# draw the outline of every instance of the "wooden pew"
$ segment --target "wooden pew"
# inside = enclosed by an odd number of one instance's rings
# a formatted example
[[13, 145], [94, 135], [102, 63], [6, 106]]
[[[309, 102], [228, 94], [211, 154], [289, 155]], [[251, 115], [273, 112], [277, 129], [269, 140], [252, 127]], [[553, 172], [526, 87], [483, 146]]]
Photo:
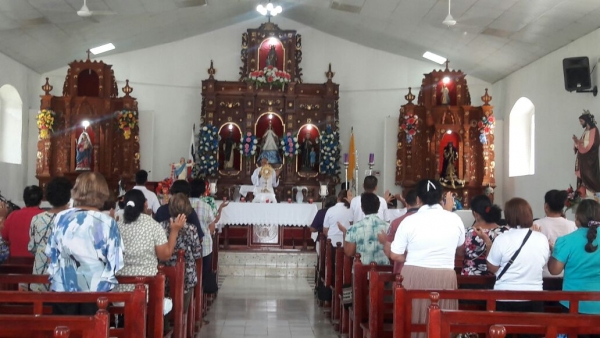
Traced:
[[350, 324], [349, 338], [359, 338], [363, 337], [363, 332], [361, 324], [368, 321], [369, 317], [369, 312], [367, 299], [369, 295], [369, 283], [368, 278], [369, 272], [373, 270], [378, 271], [383, 271], [392, 272], [393, 266], [389, 265], [363, 265], [360, 260], [360, 256], [356, 254], [354, 262], [354, 269], [352, 286], [353, 292], [353, 304], [350, 313]]
[[[325, 275], [325, 254], [326, 236], [320, 234], [317, 240], [319, 243], [319, 252], [318, 257], [317, 264], [315, 268], [315, 294], [320, 282], [324, 281]], [[318, 304], [319, 306], [323, 306], [323, 304], [319, 299]]]
[[96, 302], [99, 309], [95, 316], [82, 316], [26, 315], [0, 315], [0, 337], [42, 337], [50, 335], [43, 335], [44, 331], [48, 333], [53, 332], [53, 337], [69, 337], [70, 333], [78, 332], [84, 338], [105, 338], [109, 337], [109, 316], [107, 311], [106, 311], [109, 301], [106, 297], [99, 297]]
[[203, 272], [202, 274], [203, 263], [202, 258], [198, 258], [200, 259], [196, 259], [196, 267], [197, 279], [198, 281], [194, 288], [191, 301], [190, 302], [190, 306], [187, 313], [187, 337], [192, 338], [194, 337], [196, 330], [200, 330], [202, 323], [203, 301], [204, 297], [202, 280]]
[[[154, 337], [158, 338], [163, 336], [163, 303], [165, 288], [165, 276], [160, 273], [155, 276], [116, 276], [120, 284], [143, 284], [148, 287], [146, 329], [147, 337]], [[7, 275], [0, 275], [0, 284], [12, 286], [22, 283], [30, 284], [33, 283], [48, 283], [48, 275], [23, 275], [9, 274]], [[121, 307], [111, 307], [110, 310], [112, 314], [123, 314], [125, 310]], [[23, 306], [18, 313], [32, 313], [31, 307]], [[51, 314], [51, 308], [47, 305], [42, 312], [46, 314]], [[8, 311], [15, 311], [15, 308], [8, 308]], [[0, 306], [0, 314], [5, 309]]]
[[184, 338], [186, 335], [186, 318], [184, 314], [185, 311], [183, 307], [184, 299], [184, 278], [185, 270], [184, 251], [179, 249], [177, 257], [177, 261], [175, 266], [159, 266], [159, 272], [164, 274], [169, 283], [170, 294], [173, 304], [173, 308], [167, 316], [173, 320], [172, 338]]
[[[333, 249], [331, 239], [327, 239], [325, 244], [324, 267], [324, 277], [322, 280], [323, 285], [326, 290], [330, 290], [333, 282], [333, 260], [334, 258], [333, 253]], [[324, 302], [323, 307], [326, 314], [330, 313], [331, 309], [331, 300]]]
[[41, 315], [45, 314], [44, 303], [93, 303], [100, 297], [105, 297], [110, 303], [121, 302], [125, 303], [124, 312], [125, 318], [127, 318], [124, 329], [111, 329], [111, 337], [144, 337], [146, 334], [146, 290], [143, 284], [137, 284], [133, 292], [28, 292], [0, 291], [0, 307], [1, 313], [6, 314], [24, 310], [22, 305], [31, 305], [32, 309], [28, 307], [28, 314]]
[[[526, 300], [551, 302], [566, 301], [570, 301], [570, 314], [577, 314], [580, 301], [600, 301], [600, 293], [596, 292], [575, 292], [553, 291], [509, 291], [487, 290], [407, 290], [402, 287], [401, 281], [397, 280], [396, 287], [394, 291], [394, 329], [393, 338], [409, 337], [411, 333], [418, 332], [426, 332], [426, 324], [413, 324], [411, 316], [412, 310], [412, 301], [415, 299], [430, 299], [432, 291], [436, 293], [438, 299], [476, 300], [485, 302], [484, 308], [477, 312], [491, 311], [495, 311], [497, 300]], [[595, 318], [600, 321], [600, 316]]]
[[336, 243], [336, 248], [333, 254], [334, 255], [333, 259], [335, 263], [333, 265], [333, 281], [331, 287], [332, 293], [331, 314], [330, 319], [333, 325], [335, 330], [338, 331], [340, 326], [340, 311], [338, 311], [339, 307], [340, 299], [340, 295], [342, 295], [343, 264], [344, 252], [341, 242]]
[[393, 318], [392, 314], [394, 309], [393, 296], [394, 287], [387, 287], [396, 280], [396, 275], [391, 272], [377, 271], [375, 263], [370, 263], [371, 269], [369, 273], [368, 323], [361, 323], [361, 327], [363, 331], [363, 338], [391, 338], [393, 334]]
[[563, 314], [533, 313], [484, 311], [469, 311], [441, 310], [438, 303], [440, 295], [436, 292], [430, 294], [431, 305], [429, 307], [429, 313], [427, 327], [427, 334], [429, 338], [451, 337], [451, 333], [470, 332], [476, 333], [487, 332], [492, 325], [501, 323], [504, 327], [506, 333], [535, 334], [543, 334], [548, 338], [555, 338], [560, 333], [567, 333], [574, 338], [578, 334], [591, 334], [600, 333], [600, 328], [598, 324], [600, 316], [586, 315], [580, 315], [575, 313]]
[[[339, 305], [340, 329], [339, 331], [341, 335], [346, 335], [349, 331], [349, 308], [343, 304], [343, 295], [339, 294]], [[352, 270], [354, 258], [346, 255], [344, 255], [343, 260], [342, 281], [342, 285], [350, 286], [351, 288], [352, 282]]]
[[[34, 257], [11, 257], [4, 262], [0, 264], [0, 274], [7, 274], [11, 273], [18, 274], [25, 274], [29, 275], [32, 274], [34, 261]], [[0, 283], [0, 290], [17, 290], [19, 289], [18, 285], [7, 285]]]

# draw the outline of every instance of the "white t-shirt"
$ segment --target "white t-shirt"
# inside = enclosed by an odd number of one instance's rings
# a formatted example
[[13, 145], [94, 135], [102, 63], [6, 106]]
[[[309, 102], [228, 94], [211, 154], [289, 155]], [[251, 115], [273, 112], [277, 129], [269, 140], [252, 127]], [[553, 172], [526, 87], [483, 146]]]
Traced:
[[156, 212], [160, 206], [160, 204], [156, 195], [156, 194], [149, 190], [144, 186], [135, 185], [133, 189], [136, 189], [142, 191], [145, 197], [148, 204], [148, 208], [152, 210], [153, 213], [157, 213]]
[[324, 220], [323, 227], [329, 229], [328, 231], [327, 238], [331, 240], [332, 245], [335, 247], [337, 242], [343, 243], [343, 234], [339, 228], [337, 224], [338, 222], [348, 229], [350, 228], [350, 223], [352, 220], [352, 213], [350, 209], [346, 208], [343, 202], [339, 202], [334, 206], [328, 209], [325, 216]]
[[389, 209], [385, 210], [384, 214], [385, 218], [383, 220], [389, 223], [402, 216], [407, 213], [407, 208], [404, 208], [400, 209]]
[[402, 221], [402, 225], [398, 228], [391, 246], [391, 251], [396, 254], [403, 254], [408, 250], [405, 265], [409, 265], [430, 268], [454, 269], [455, 261], [456, 249], [464, 243], [465, 239], [465, 229], [460, 217], [453, 213], [445, 210], [438, 203], [432, 206], [424, 205], [414, 214], [406, 218]]
[[[361, 220], [365, 218], [365, 215], [362, 210], [361, 205], [361, 196], [356, 196], [351, 201], [350, 209], [352, 212], [353, 218], [352, 220], [354, 224]], [[381, 220], [385, 220], [385, 212], [388, 208], [387, 203], [384, 198], [378, 196], [380, 204], [377, 215]]]
[[[543, 278], [542, 274], [543, 268], [547, 263], [550, 254], [548, 240], [545, 235], [534, 230], [513, 263], [504, 274], [501, 279], [495, 282], [494, 290], [508, 290], [539, 291], [543, 290]], [[488, 255], [487, 260], [490, 264], [500, 267], [496, 273], [496, 276], [500, 274], [504, 267], [521, 245], [529, 229], [511, 229], [496, 238]]]
[[[562, 217], [545, 217], [538, 220], [534, 221], [534, 224], [538, 225], [541, 231], [548, 239], [550, 243], [555, 243], [557, 238], [564, 236], [568, 234], [577, 230], [575, 222]], [[547, 265], [544, 266], [543, 275], [545, 277], [563, 277], [563, 271], [558, 275], [554, 275], [550, 274], [548, 270]]]

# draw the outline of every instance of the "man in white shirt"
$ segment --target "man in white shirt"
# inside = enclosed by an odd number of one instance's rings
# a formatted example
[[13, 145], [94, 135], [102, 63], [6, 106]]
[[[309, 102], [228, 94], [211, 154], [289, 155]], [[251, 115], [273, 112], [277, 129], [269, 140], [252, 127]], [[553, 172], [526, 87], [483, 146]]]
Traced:
[[[353, 198], [350, 204], [350, 208], [353, 216], [352, 223], [355, 223], [365, 218], [365, 215], [362, 210], [361, 201], [361, 197], [360, 195]], [[387, 205], [387, 201], [392, 199], [394, 197], [386, 190], [384, 197], [378, 196], [380, 201], [379, 209], [377, 215], [381, 220], [386, 220], [385, 212], [388, 208]], [[376, 194], [378, 181], [375, 176], [368, 176], [364, 178], [363, 188], [365, 193], [372, 193]]]
[[323, 222], [323, 233], [331, 240], [331, 244], [335, 247], [338, 242], [343, 246], [344, 242], [343, 232], [338, 226], [338, 222], [347, 229], [349, 228], [352, 220], [352, 213], [349, 208], [348, 202], [346, 199], [346, 191], [342, 190], [338, 195], [337, 201], [336, 205], [328, 209]]
[[156, 212], [160, 206], [158, 199], [155, 193], [149, 190], [145, 187], [148, 177], [148, 172], [144, 170], [141, 170], [136, 173], [136, 186], [132, 189], [136, 189], [142, 191], [146, 199], [148, 207], [147, 213], [152, 214], [156, 213]]
[[255, 169], [251, 177], [251, 180], [254, 186], [254, 198], [253, 202], [264, 203], [277, 203], [274, 188], [278, 187], [279, 183], [279, 179], [280, 169], [278, 170], [273, 169], [266, 158], [262, 158], [260, 162], [261, 166]]

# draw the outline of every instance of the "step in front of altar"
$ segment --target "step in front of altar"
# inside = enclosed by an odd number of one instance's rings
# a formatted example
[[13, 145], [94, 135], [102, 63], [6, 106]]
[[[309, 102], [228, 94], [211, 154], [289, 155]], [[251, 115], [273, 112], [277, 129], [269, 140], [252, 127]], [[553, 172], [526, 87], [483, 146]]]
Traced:
[[295, 250], [285, 250], [276, 252], [267, 250], [258, 252], [254, 251], [219, 251], [219, 275], [226, 276], [276, 277], [302, 278], [314, 275], [314, 267], [317, 261], [317, 256], [315, 252], [302, 252]]

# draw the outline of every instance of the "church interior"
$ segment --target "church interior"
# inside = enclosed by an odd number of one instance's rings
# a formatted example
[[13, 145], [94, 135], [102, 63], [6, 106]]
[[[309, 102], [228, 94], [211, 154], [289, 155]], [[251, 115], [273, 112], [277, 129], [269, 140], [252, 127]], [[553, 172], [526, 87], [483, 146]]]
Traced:
[[[38, 321], [40, 333], [0, 325], [0, 337], [292, 337], [403, 337], [482, 336], [597, 336], [600, 305], [600, 262], [595, 236], [600, 220], [582, 209], [600, 200], [600, 140], [594, 116], [600, 114], [597, 95], [600, 31], [600, 0], [2, 0], [0, 8], [0, 323]], [[34, 283], [48, 283], [48, 274], [72, 258], [51, 257], [50, 247], [62, 218], [46, 192], [56, 188], [56, 177], [74, 184], [67, 213], [96, 191], [76, 192], [88, 177], [103, 177], [108, 189], [103, 208], [80, 209], [111, 216], [107, 222], [120, 229], [147, 213], [158, 231], [171, 260], [160, 258], [158, 240], [151, 274], [115, 275], [80, 297], [75, 293], [33, 289]], [[453, 285], [419, 283], [416, 268], [433, 269], [442, 259], [417, 261], [419, 230], [406, 221], [436, 207], [449, 214], [434, 220], [459, 224], [459, 239], [449, 257]], [[497, 275], [513, 277], [518, 255], [537, 240], [546, 256], [538, 269], [539, 281], [522, 289], [504, 286]], [[36, 274], [36, 236], [32, 220], [15, 224], [16, 213], [30, 209], [31, 185], [44, 192], [36, 208], [49, 214], [44, 247], [38, 251], [46, 270]], [[53, 304], [61, 301], [95, 306], [87, 325], [73, 316], [61, 318]], [[203, 255], [184, 268], [195, 249], [176, 250], [189, 225], [201, 239]], [[188, 211], [176, 241], [169, 239], [177, 225], [176, 200], [187, 193], [198, 227]], [[588, 230], [585, 252], [567, 256], [567, 234]], [[131, 222], [129, 192], [142, 186], [146, 204]], [[561, 234], [543, 228], [547, 217], [564, 219], [572, 230]], [[570, 280], [584, 265], [569, 264], [566, 257], [586, 257], [589, 280]], [[447, 228], [430, 232], [429, 247], [454, 237]], [[503, 299], [524, 300], [543, 309], [505, 307]], [[110, 295], [102, 284], [136, 284]], [[517, 238], [501, 253], [499, 238]], [[497, 317], [502, 311], [533, 315]], [[125, 246], [119, 249], [127, 265], [130, 253]], [[16, 255], [18, 242], [25, 243], [24, 256]], [[219, 290], [208, 292], [210, 277]], [[196, 285], [187, 287], [192, 269]], [[378, 263], [375, 249], [384, 257], [385, 264]], [[443, 276], [427, 270], [433, 281]], [[160, 206], [166, 216], [159, 221]]]

